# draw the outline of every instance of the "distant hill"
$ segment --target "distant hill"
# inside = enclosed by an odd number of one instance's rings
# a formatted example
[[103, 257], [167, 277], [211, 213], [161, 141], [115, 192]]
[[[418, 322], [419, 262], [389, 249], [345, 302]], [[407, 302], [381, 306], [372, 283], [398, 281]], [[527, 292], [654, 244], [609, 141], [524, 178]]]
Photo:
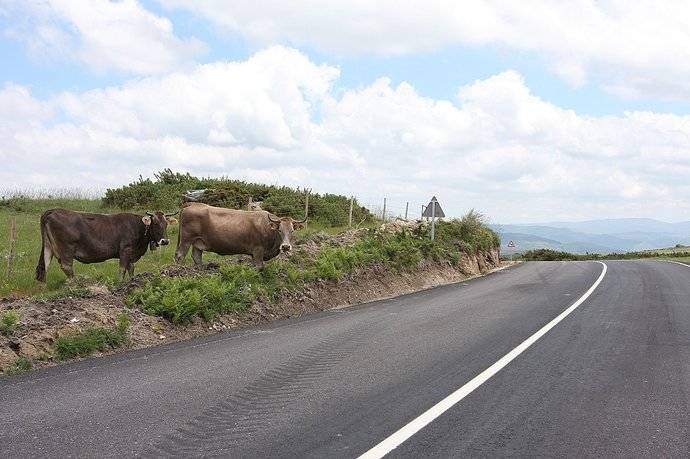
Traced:
[[[491, 227], [500, 234], [503, 244], [502, 251], [506, 253], [543, 248], [580, 253], [604, 253], [636, 251], [675, 246], [677, 244], [690, 244], [690, 222], [669, 223], [652, 219], [634, 218], [636, 219], [610, 219], [575, 222], [551, 222], [540, 224], [496, 224]], [[514, 250], [506, 246], [512, 240], [518, 245]]]

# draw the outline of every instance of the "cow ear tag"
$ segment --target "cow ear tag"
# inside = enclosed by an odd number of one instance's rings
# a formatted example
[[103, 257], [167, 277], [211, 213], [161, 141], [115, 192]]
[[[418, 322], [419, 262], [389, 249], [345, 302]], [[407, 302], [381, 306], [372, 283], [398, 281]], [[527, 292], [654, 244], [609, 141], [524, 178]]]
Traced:
[[142, 222], [147, 226], [149, 226], [151, 223], [151, 217], [149, 216], [146, 216], [142, 217]]

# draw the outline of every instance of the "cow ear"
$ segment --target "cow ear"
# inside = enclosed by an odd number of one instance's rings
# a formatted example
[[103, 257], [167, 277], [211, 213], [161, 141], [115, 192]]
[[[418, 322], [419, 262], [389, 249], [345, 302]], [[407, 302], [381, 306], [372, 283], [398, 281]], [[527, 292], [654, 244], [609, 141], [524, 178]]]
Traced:
[[178, 220], [176, 218], [172, 217], [166, 217], [167, 223], [173, 225], [178, 223]]
[[273, 222], [268, 223], [270, 224], [270, 228], [273, 230], [278, 230], [279, 228], [278, 224], [277, 224]]
[[294, 223], [293, 227], [294, 227], [295, 230], [299, 230], [304, 228], [304, 224], [300, 223]]
[[142, 217], [142, 222], [147, 226], [149, 226], [151, 223], [151, 217], [149, 216], [146, 216]]

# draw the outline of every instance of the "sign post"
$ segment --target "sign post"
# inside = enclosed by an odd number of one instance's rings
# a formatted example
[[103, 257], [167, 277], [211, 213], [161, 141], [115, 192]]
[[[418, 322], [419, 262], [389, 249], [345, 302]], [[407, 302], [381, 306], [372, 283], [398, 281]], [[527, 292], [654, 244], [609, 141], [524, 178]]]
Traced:
[[422, 217], [430, 217], [432, 226], [431, 227], [431, 241], [435, 240], [435, 221], [436, 217], [441, 218], [445, 217], [445, 214], [442, 209], [436, 197], [433, 196], [428, 206], [427, 206], [422, 214]]

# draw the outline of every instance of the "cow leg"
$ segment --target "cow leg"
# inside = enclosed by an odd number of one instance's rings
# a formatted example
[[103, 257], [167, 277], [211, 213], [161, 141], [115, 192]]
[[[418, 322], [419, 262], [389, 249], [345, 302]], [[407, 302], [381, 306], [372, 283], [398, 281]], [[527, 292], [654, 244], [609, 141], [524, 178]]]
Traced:
[[191, 246], [192, 245], [187, 242], [185, 242], [181, 241], [178, 245], [178, 247], [175, 254], [175, 262], [178, 264], [182, 264], [182, 263], [188, 252]]
[[119, 263], [121, 278], [123, 282], [124, 281], [128, 272], [130, 276], [130, 280], [133, 275], [134, 269], [133, 263], [131, 261], [131, 256], [128, 250], [121, 250], [120, 256]]
[[193, 247], [192, 250], [192, 258], [196, 266], [201, 266], [202, 264], [202, 257], [203, 251], [197, 247]]
[[264, 251], [260, 249], [255, 251], [252, 255], [253, 261], [254, 266], [258, 269], [263, 269], [264, 265]]
[[74, 277], [73, 262], [73, 258], [69, 256], [63, 256], [58, 260], [60, 261], [60, 265], [62, 270], [68, 278], [70, 278]]
[[49, 244], [45, 244], [43, 251], [44, 271], [44, 275], [43, 282], [45, 282], [47, 277], [47, 275], [51, 261], [52, 261], [53, 253], [52, 248]]

